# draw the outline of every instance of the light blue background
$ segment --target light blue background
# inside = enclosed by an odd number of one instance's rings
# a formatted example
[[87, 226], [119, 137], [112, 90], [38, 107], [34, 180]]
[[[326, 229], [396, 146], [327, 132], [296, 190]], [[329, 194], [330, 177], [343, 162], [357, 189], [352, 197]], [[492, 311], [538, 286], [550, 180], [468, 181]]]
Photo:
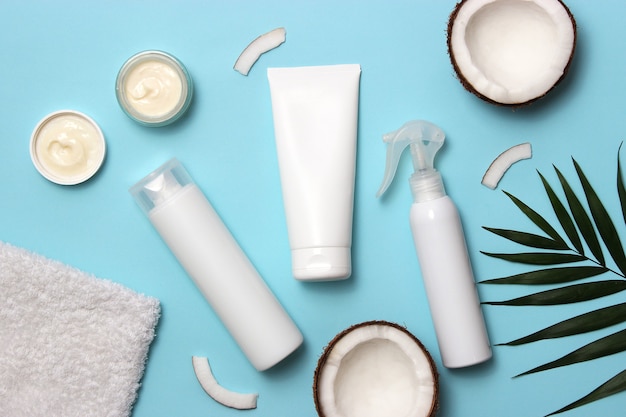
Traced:
[[[617, 221], [619, 213], [615, 186], [616, 152], [625, 132], [626, 60], [626, 3], [616, 0], [567, 2], [578, 23], [578, 45], [572, 69], [565, 81], [545, 99], [518, 111], [492, 106], [467, 93], [456, 79], [446, 52], [446, 21], [457, 0], [367, 1], [114, 1], [87, 2], [65, 1], [0, 2], [0, 95], [3, 107], [0, 116], [0, 239], [114, 281], [161, 300], [162, 313], [133, 417], [185, 416], [315, 416], [311, 387], [315, 363], [330, 338], [351, 324], [376, 318], [405, 324], [431, 351], [441, 371], [441, 417], [490, 416], [542, 416], [584, 395], [624, 368], [625, 354], [516, 379], [510, 377], [575, 349], [598, 334], [517, 347], [495, 347], [493, 361], [478, 367], [453, 371], [442, 368], [407, 220], [411, 199], [406, 181], [412, 169], [406, 155], [393, 185], [382, 200], [374, 197], [383, 175], [385, 150], [380, 136], [412, 119], [427, 119], [441, 126], [447, 133], [446, 145], [436, 163], [461, 213], [477, 280], [513, 274], [519, 267], [483, 256], [478, 251], [521, 250], [482, 230], [482, 225], [536, 231], [500, 191], [491, 191], [479, 183], [492, 158], [515, 143], [532, 142], [534, 158], [514, 165], [500, 185], [543, 213], [551, 212], [535, 170], [540, 170], [556, 186], [553, 163], [574, 183], [571, 156], [578, 160]], [[266, 69], [270, 66], [295, 66], [354, 63], [362, 65], [352, 278], [337, 283], [303, 283], [293, 280], [279, 180]], [[183, 162], [304, 334], [305, 345], [281, 365], [261, 374], [252, 368], [130, 196], [127, 188], [173, 155]], [[162, 49], [183, 60], [195, 81], [195, 97], [187, 116], [168, 128], [144, 128], [126, 117], [115, 101], [114, 80], [125, 59], [144, 49]], [[49, 112], [68, 108], [85, 112], [99, 123], [108, 141], [107, 161], [96, 177], [80, 186], [57, 186], [39, 175], [29, 159], [28, 142], [35, 124]], [[493, 343], [502, 343], [609, 301], [624, 300], [621, 295], [580, 306], [534, 308], [486, 307], [484, 311]], [[191, 367], [191, 355], [209, 356], [217, 380], [229, 389], [260, 394], [257, 410], [241, 412], [218, 405], [201, 390]], [[287, 43], [261, 57], [247, 78], [231, 69], [238, 55], [253, 38], [281, 25], [287, 29]], [[623, 416], [624, 393], [571, 412], [567, 416]], [[498, 288], [479, 286], [483, 301], [523, 295], [524, 288]]]

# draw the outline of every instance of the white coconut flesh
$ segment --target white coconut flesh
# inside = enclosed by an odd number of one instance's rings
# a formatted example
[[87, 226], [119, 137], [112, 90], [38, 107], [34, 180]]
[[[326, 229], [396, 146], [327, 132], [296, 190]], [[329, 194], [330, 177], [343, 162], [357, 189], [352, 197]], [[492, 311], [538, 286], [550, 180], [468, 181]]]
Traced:
[[280, 27], [257, 37], [245, 48], [238, 58], [234, 66], [234, 69], [244, 75], [248, 75], [248, 74], [252, 67], [260, 57], [263, 54], [281, 45], [286, 39], [286, 28]]
[[314, 396], [319, 415], [326, 417], [422, 417], [434, 415], [437, 406], [438, 380], [436, 369], [431, 357], [421, 343], [405, 329], [391, 323], [383, 322], [369, 322], [356, 325], [339, 335], [327, 348], [325, 353], [318, 364], [314, 386]]
[[225, 406], [236, 409], [243, 410], [256, 408], [258, 395], [257, 393], [241, 393], [229, 390], [221, 386], [214, 377], [207, 358], [203, 357], [193, 356], [192, 361], [193, 369], [200, 384], [207, 394], [216, 401]]
[[482, 184], [491, 189], [495, 189], [507, 170], [515, 163], [524, 159], [528, 159], [532, 157], [532, 148], [530, 143], [526, 142], [514, 146], [499, 154], [490, 165], [486, 171], [481, 181]]
[[558, 83], [566, 73], [574, 51], [576, 34], [575, 21], [566, 6], [558, 0], [463, 0], [451, 16], [448, 31], [448, 42], [449, 52], [457, 73], [466, 87], [489, 101], [507, 105], [523, 104], [541, 98]]

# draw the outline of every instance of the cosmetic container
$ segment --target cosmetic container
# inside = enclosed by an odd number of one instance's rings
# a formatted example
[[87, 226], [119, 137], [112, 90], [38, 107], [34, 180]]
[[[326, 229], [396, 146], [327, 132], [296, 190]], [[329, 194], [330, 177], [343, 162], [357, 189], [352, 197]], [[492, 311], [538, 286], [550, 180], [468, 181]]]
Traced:
[[179, 119], [186, 111], [190, 105], [193, 93], [193, 86], [192, 79], [183, 63], [172, 55], [161, 51], [152, 50], [140, 52], [128, 59], [121, 68], [116, 78], [116, 95], [118, 102], [122, 109], [130, 118], [143, 125], [156, 127], [168, 125]]
[[98, 171], [104, 162], [106, 151], [106, 144], [104, 136], [98, 124], [91, 118], [85, 114], [74, 110], [60, 110], [52, 113], [44, 117], [36, 126], [31, 136], [30, 143], [30, 154], [32, 162], [41, 175], [52, 182], [63, 185], [75, 185], [88, 180]]
[[207, 199], [177, 159], [172, 159], [148, 175], [131, 188], [130, 192], [167, 245], [199, 289], [254, 367], [260, 371], [270, 368], [293, 352], [304, 341], [301, 333], [259, 274]]
[[383, 139], [387, 144], [387, 158], [384, 180], [376, 196], [381, 196], [393, 180], [402, 151], [409, 146], [412, 157], [414, 172], [409, 181], [414, 201], [410, 210], [410, 224], [443, 364], [449, 368], [458, 368], [478, 364], [491, 358], [492, 353], [458, 210], [445, 191], [441, 176], [433, 164], [435, 155], [444, 143], [445, 134], [438, 126], [426, 121], [410, 121], [396, 131], [384, 135]]
[[351, 275], [351, 254], [356, 152], [360, 67], [356, 64], [283, 68], [269, 68], [268, 72], [280, 177], [292, 260], [292, 270], [294, 278], [304, 281], [324, 281], [346, 279]]

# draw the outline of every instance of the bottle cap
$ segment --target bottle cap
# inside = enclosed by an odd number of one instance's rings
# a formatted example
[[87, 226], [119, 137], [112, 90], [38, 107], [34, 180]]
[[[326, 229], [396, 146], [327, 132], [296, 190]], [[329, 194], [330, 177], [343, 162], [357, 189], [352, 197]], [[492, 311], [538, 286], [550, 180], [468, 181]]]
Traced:
[[172, 158], [131, 187], [129, 191], [146, 216], [152, 210], [165, 202], [181, 190], [187, 185], [194, 182], [184, 167], [176, 158]]
[[296, 249], [292, 250], [292, 267], [294, 278], [305, 281], [316, 281], [335, 280], [348, 278], [351, 274], [351, 251], [350, 247], [317, 247], [311, 248]]

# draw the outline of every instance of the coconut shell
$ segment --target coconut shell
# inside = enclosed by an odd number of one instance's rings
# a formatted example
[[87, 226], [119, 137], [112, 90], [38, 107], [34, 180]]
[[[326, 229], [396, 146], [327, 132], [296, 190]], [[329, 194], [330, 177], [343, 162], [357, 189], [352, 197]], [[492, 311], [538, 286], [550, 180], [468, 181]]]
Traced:
[[433, 377], [434, 385], [434, 390], [433, 401], [427, 417], [434, 417], [438, 411], [439, 403], [439, 376], [436, 365], [429, 352], [418, 338], [415, 336], [404, 327], [398, 324], [381, 320], [367, 321], [353, 325], [337, 334], [324, 349], [322, 354], [319, 359], [314, 374], [314, 379], [312, 388], [314, 401], [316, 410], [319, 417], [326, 417], [322, 407], [321, 402], [318, 396], [319, 391], [318, 386], [322, 371], [327, 359], [337, 342], [349, 333], [357, 329], [368, 326], [387, 326], [392, 327], [404, 333], [411, 338], [425, 355], [430, 366]]
[[455, 7], [449, 17], [447, 27], [447, 48], [450, 59], [457, 78], [465, 89], [481, 99], [487, 102], [495, 105], [514, 108], [526, 106], [542, 98], [559, 85], [568, 73], [572, 63], [577, 42], [577, 25], [574, 17], [570, 10], [562, 0], [557, 0], [562, 6], [567, 13], [571, 21], [573, 29], [573, 42], [571, 54], [560, 78], [553, 84], [551, 88], [542, 95], [526, 101], [518, 103], [501, 103], [490, 98], [477, 91], [469, 81], [464, 76], [456, 60], [452, 51], [451, 39], [452, 30], [458, 14], [463, 5], [471, 0], [461, 0]]

